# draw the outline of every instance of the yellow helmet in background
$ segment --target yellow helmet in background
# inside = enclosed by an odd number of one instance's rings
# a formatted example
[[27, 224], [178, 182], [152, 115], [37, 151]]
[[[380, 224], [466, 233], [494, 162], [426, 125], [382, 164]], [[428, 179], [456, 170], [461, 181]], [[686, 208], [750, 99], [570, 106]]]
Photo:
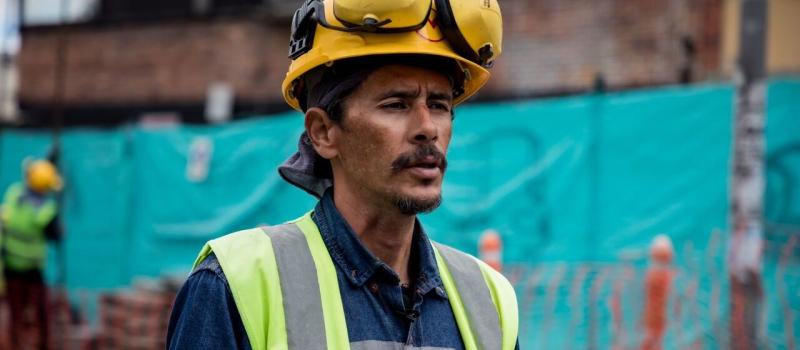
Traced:
[[300, 110], [299, 96], [304, 92], [303, 75], [318, 67], [332, 65], [338, 60], [375, 55], [428, 55], [453, 59], [464, 73], [463, 86], [455, 87], [454, 104], [459, 104], [477, 92], [490, 77], [488, 70], [502, 51], [502, 16], [497, 0], [375, 0], [368, 2], [357, 0], [307, 0], [296, 12], [293, 19], [289, 55], [292, 61], [282, 86], [284, 99], [292, 108]]
[[52, 191], [60, 191], [62, 187], [62, 181], [56, 168], [52, 163], [46, 160], [33, 160], [31, 161], [26, 161], [25, 168], [25, 180], [28, 187], [32, 190], [38, 193], [46, 193]]

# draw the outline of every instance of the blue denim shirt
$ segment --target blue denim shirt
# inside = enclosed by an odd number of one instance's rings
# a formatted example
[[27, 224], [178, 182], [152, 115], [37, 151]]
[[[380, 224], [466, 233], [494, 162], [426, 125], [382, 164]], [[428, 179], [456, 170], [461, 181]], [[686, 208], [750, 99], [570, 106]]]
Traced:
[[[366, 249], [335, 207], [332, 198], [332, 193], [328, 190], [316, 207], [313, 216], [336, 267], [350, 343], [361, 348], [368, 348], [389, 343], [402, 344], [407, 347], [434, 347], [448, 349], [464, 349], [463, 343], [438, 271], [433, 251], [421, 225], [417, 222], [412, 243], [412, 253], [409, 270], [413, 283], [406, 287], [401, 285], [398, 275], [387, 265], [375, 257]], [[213, 254], [199, 265], [191, 275], [177, 296], [169, 324], [167, 343], [169, 349], [213, 348], [218, 349], [250, 349], [250, 345], [223, 272]]]

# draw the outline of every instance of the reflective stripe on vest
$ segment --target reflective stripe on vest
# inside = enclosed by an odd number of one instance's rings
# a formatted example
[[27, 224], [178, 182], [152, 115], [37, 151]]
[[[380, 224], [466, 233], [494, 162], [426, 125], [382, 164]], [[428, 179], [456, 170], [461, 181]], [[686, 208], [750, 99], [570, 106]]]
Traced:
[[271, 238], [281, 283], [288, 344], [289, 348], [304, 349], [320, 348], [320, 344], [326, 344], [325, 328], [319, 286], [316, 269], [306, 238], [295, 224], [285, 224], [263, 229]]
[[12, 229], [6, 228], [3, 230], [4, 240], [4, 244], [3, 248], [7, 258], [11, 256], [29, 260], [33, 263], [37, 263], [44, 260], [46, 253], [46, 243], [43, 232], [41, 235], [23, 233]]
[[[283, 225], [238, 232], [209, 242], [203, 249], [195, 262], [195, 266], [213, 251], [223, 269], [253, 349], [350, 349], [343, 306], [339, 290], [336, 269], [310, 213], [297, 220]], [[439, 244], [435, 244], [437, 264], [466, 349], [514, 349], [517, 337], [517, 319], [516, 298], [512, 287], [501, 275], [473, 257]], [[354, 343], [352, 347], [357, 348], [363, 344]]]
[[405, 344], [405, 343], [385, 341], [371, 340], [366, 340], [355, 342], [350, 344], [350, 350], [452, 350], [452, 348], [432, 347], [425, 346], [423, 347], [419, 347]]
[[[492, 301], [488, 287], [485, 282], [477, 261], [469, 256], [446, 246], [436, 243], [434, 246], [443, 260], [451, 278], [443, 278], [443, 280], [452, 280], [460, 298], [461, 307], [452, 306], [453, 310], [462, 309], [466, 312], [466, 320], [460, 320], [468, 324], [475, 337], [478, 349], [502, 349], [502, 343], [498, 311]], [[458, 302], [458, 297], [454, 298]], [[440, 266], [440, 275], [442, 269]]]

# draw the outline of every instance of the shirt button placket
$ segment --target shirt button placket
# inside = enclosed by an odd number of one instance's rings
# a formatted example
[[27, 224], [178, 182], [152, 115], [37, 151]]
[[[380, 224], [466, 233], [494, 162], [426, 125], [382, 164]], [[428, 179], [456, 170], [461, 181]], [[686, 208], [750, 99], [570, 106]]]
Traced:
[[[421, 338], [421, 335], [422, 330], [420, 326], [418, 326], [419, 312], [416, 310], [411, 310], [408, 316], [407, 316], [410, 320], [407, 340], [406, 343], [407, 346], [414, 346], [415, 339]], [[420, 334], [417, 334], [418, 331]]]

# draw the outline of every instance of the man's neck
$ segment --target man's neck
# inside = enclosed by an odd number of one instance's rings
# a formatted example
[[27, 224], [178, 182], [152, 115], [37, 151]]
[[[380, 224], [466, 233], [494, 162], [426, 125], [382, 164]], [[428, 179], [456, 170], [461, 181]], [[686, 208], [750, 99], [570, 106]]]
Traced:
[[27, 186], [25, 186], [25, 194], [30, 197], [39, 198], [44, 198], [46, 194], [38, 192]]
[[385, 263], [397, 273], [401, 283], [406, 284], [410, 281], [408, 269], [415, 222], [415, 215], [403, 215], [395, 208], [381, 208], [359, 200], [344, 191], [339, 192], [334, 191], [334, 204], [344, 219], [350, 226], [367, 249], [376, 257]]

